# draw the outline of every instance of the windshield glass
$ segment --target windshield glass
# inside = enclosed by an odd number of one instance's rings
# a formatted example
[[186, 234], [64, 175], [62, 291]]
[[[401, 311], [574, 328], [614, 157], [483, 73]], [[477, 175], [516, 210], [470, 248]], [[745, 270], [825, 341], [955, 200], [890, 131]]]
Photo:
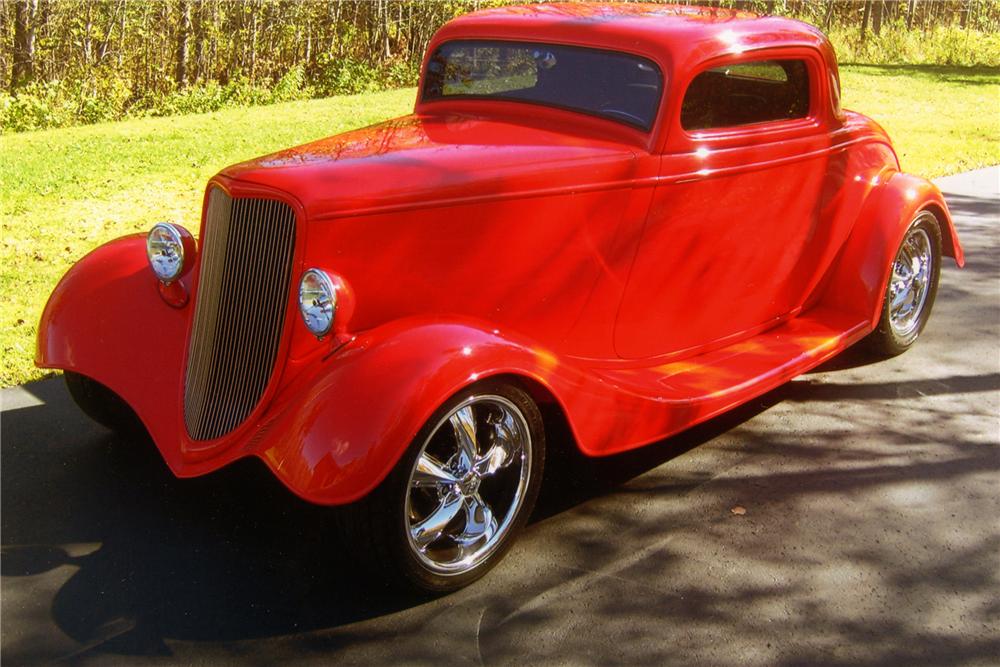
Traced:
[[619, 52], [549, 44], [476, 40], [446, 42], [434, 51], [429, 61], [422, 97], [423, 101], [462, 98], [510, 100], [552, 106], [599, 116], [648, 131], [654, 122], [662, 90], [662, 76], [656, 64], [645, 58]]

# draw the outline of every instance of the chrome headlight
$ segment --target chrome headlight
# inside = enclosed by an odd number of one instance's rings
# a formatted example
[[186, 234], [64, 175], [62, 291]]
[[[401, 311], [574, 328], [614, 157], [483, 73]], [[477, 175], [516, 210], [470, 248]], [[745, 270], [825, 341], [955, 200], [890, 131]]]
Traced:
[[301, 279], [299, 289], [299, 307], [304, 322], [309, 331], [319, 338], [326, 335], [332, 327], [337, 304], [337, 293], [331, 280], [327, 274], [319, 269], [311, 268], [304, 272]]
[[158, 223], [152, 228], [147, 237], [147, 256], [152, 270], [158, 279], [165, 283], [169, 283], [175, 280], [183, 273], [185, 266], [185, 231], [171, 223]]

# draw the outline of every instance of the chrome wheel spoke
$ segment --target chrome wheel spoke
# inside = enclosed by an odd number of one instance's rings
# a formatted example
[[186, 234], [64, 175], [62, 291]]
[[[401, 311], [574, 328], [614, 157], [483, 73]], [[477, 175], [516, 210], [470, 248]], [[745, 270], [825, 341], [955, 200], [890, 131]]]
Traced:
[[[502, 395], [474, 395], [468, 397], [440, 419], [422, 444], [410, 471], [403, 510], [406, 521], [408, 543], [413, 556], [432, 573], [449, 575], [466, 572], [487, 561], [511, 529], [524, 505], [532, 469], [531, 432], [524, 414], [514, 402]], [[503, 468], [504, 474], [489, 478]]]
[[424, 451], [418, 458], [414, 472], [411, 478], [411, 486], [415, 488], [443, 488], [453, 485], [457, 482], [457, 478], [445, 468], [443, 464]]
[[478, 448], [476, 432], [476, 419], [471, 405], [462, 408], [454, 413], [449, 419], [454, 432], [460, 458], [461, 469], [465, 471], [470, 470], [478, 455]]
[[919, 326], [929, 290], [933, 268], [933, 256], [930, 240], [925, 231], [917, 227], [911, 230], [901, 246], [893, 264], [889, 290], [887, 294], [890, 325], [897, 335], [908, 336]]
[[458, 514], [464, 505], [464, 498], [459, 494], [451, 493], [442, 499], [438, 507], [422, 520], [411, 527], [410, 531], [413, 539], [420, 549], [425, 549], [430, 544], [440, 538], [446, 527]]
[[498, 528], [498, 524], [491, 508], [478, 493], [464, 499], [463, 508], [465, 515], [465, 526], [462, 532], [454, 537], [454, 541], [460, 552], [457, 560], [462, 560], [471, 552], [492, 539]]
[[482, 477], [492, 475], [502, 468], [509, 466], [515, 459], [519, 446], [516, 431], [517, 427], [511, 415], [502, 412], [500, 417], [490, 423], [493, 428], [490, 435], [492, 445], [484, 455], [478, 458], [473, 467], [475, 472]]

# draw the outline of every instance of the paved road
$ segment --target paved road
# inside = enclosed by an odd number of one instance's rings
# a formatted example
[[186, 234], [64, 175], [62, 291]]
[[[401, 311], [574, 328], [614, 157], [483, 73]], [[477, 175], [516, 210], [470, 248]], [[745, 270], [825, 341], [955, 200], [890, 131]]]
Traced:
[[326, 539], [323, 512], [291, 498], [256, 462], [241, 463], [204, 479], [180, 481], [171, 477], [149, 444], [116, 441], [76, 411], [58, 380], [2, 392], [2, 659], [10, 665], [66, 658], [90, 664], [265, 662], [439, 664], [502, 664], [927, 665], [1000, 663], [1000, 232], [1000, 167], [942, 180], [970, 259], [965, 271], [946, 266], [934, 316], [919, 345], [901, 358], [868, 366], [851, 352], [732, 414], [644, 451], [602, 462], [600, 477], [586, 461], [572, 460], [562, 468], [531, 526], [504, 563], [480, 583], [458, 594], [430, 601], [387, 594], [377, 582], [360, 582], [343, 553], [351, 547]]

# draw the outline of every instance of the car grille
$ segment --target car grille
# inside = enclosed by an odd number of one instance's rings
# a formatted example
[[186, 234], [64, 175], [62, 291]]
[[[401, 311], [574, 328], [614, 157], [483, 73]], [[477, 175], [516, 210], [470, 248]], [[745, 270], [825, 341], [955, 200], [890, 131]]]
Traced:
[[261, 399], [273, 372], [285, 314], [295, 238], [295, 215], [290, 206], [277, 200], [232, 198], [218, 187], [213, 187], [209, 195], [201, 243], [201, 266], [185, 380], [184, 415], [188, 433], [194, 440], [210, 440], [229, 433], [247, 418]]

